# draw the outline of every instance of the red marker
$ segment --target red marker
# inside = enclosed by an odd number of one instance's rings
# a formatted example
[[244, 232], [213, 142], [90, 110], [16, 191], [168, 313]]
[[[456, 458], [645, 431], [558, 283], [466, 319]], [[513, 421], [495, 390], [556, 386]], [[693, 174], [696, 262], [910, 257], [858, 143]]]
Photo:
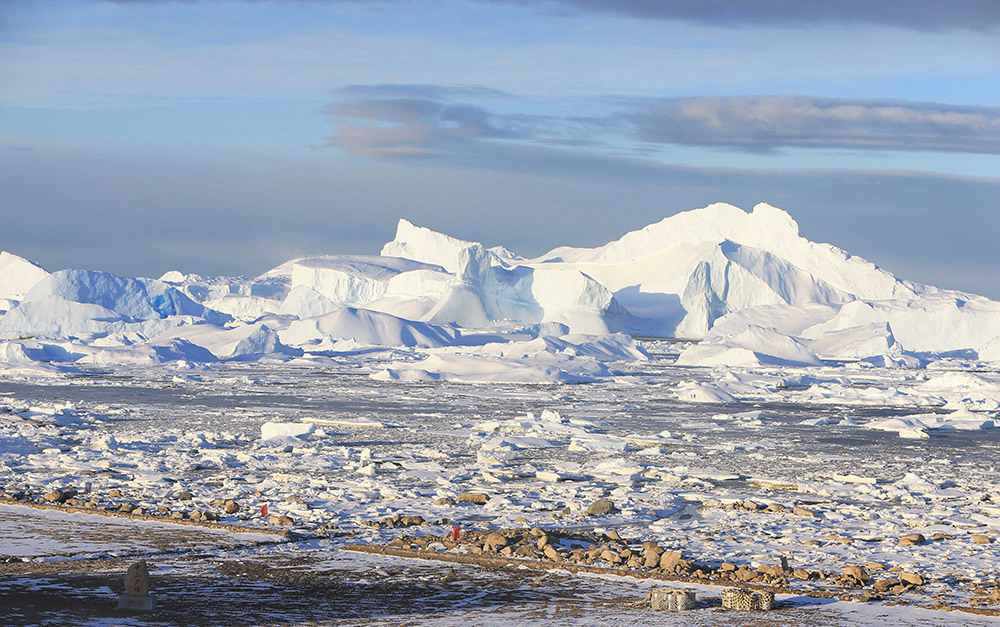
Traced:
[[260, 513], [262, 517], [267, 517], [269, 512], [268, 505], [269, 504], [265, 503], [261, 506], [260, 511]]
[[457, 542], [459, 540], [460, 532], [460, 527], [457, 523], [452, 526], [451, 534], [452, 540]]

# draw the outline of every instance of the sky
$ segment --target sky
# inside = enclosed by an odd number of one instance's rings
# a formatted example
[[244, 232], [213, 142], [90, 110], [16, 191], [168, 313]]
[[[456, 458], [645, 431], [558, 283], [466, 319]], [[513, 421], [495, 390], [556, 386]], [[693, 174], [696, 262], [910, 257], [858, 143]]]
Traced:
[[559, 245], [594, 246], [680, 211], [724, 200], [748, 209], [762, 200], [786, 209], [798, 220], [803, 234], [870, 259], [902, 278], [1000, 297], [1000, 3], [991, 0], [791, 1], [622, 0], [6, 0], [0, 11], [0, 247], [52, 268], [83, 267], [151, 277], [172, 269], [205, 274], [258, 274], [289, 258], [320, 253], [377, 253], [401, 217], [467, 239], [503, 245], [529, 257]]

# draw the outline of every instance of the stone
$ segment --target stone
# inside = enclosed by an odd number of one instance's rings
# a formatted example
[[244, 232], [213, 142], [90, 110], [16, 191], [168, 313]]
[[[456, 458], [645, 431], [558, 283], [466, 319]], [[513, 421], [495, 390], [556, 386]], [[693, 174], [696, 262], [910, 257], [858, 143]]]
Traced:
[[971, 537], [972, 542], [979, 545], [983, 545], [990, 544], [992, 541], [991, 537], [985, 534], [975, 533], [977, 534], [971, 534], [970, 539]]
[[240, 509], [239, 503], [234, 500], [230, 499], [223, 502], [222, 508], [225, 514], [229, 514], [229, 515], [237, 513]]
[[922, 576], [918, 574], [904, 571], [900, 573], [899, 578], [904, 582], [911, 585], [915, 586], [919, 586], [924, 584], [924, 580]]
[[792, 576], [796, 579], [803, 580], [810, 580], [810, 572], [805, 569], [794, 569], [792, 572]]
[[778, 565], [763, 565], [758, 567], [758, 571], [764, 574], [774, 577], [783, 577], [785, 573], [785, 569]]
[[509, 541], [502, 533], [494, 532], [487, 535], [484, 540], [484, 544], [488, 549], [493, 550], [505, 547]]
[[681, 562], [683, 557], [681, 551], [665, 551], [660, 558], [659, 565], [661, 569], [667, 572], [673, 572], [677, 565]]
[[643, 565], [647, 568], [654, 568], [658, 567], [663, 550], [654, 544], [651, 546], [644, 546], [643, 553]]
[[657, 588], [650, 591], [647, 596], [647, 600], [651, 609], [659, 611], [682, 611], [692, 609], [696, 606], [696, 594], [693, 590], [666, 588]]
[[870, 562], [865, 562], [864, 567], [868, 572], [874, 571], [878, 571], [886, 569], [885, 565], [879, 562], [869, 561]]
[[881, 593], [885, 593], [895, 586], [899, 585], [899, 580], [891, 578], [887, 578], [878, 580], [874, 584], [874, 588], [877, 592]]
[[485, 505], [489, 499], [489, 496], [480, 492], [464, 492], [458, 495], [458, 501], [462, 503], [468, 503], [478, 505]]
[[747, 582], [751, 581], [757, 577], [757, 573], [753, 570], [745, 566], [741, 566], [734, 572], [734, 576], [740, 581]]
[[926, 541], [924, 536], [919, 533], [911, 533], [900, 537], [899, 544], [903, 546], [913, 546], [922, 544]]
[[621, 537], [619, 533], [615, 530], [611, 530], [605, 534], [606, 538], [613, 541], [620, 541]]
[[275, 526], [281, 526], [288, 527], [293, 525], [294, 523], [293, 519], [286, 515], [272, 514], [268, 516], [268, 524]]
[[454, 498], [446, 497], [440, 497], [433, 500], [433, 504], [439, 506], [451, 506], [455, 504]]
[[612, 501], [608, 499], [600, 499], [595, 501], [587, 508], [586, 513], [589, 516], [604, 516], [616, 511], [616, 507]]
[[852, 579], [861, 584], [867, 583], [868, 578], [867, 574], [862, 566], [854, 565], [850, 565], [843, 567], [842, 572], [843, 576]]
[[53, 503], [60, 504], [64, 503], [76, 495], [76, 491], [71, 488], [58, 488], [48, 491], [43, 495], [43, 499], [48, 502]]
[[125, 588], [118, 601], [118, 609], [133, 611], [150, 611], [154, 609], [154, 603], [150, 593], [150, 584], [148, 566], [145, 561], [140, 561], [133, 564], [128, 568], [125, 579]]
[[115, 488], [108, 491], [108, 496], [112, 498], [120, 498], [124, 495], [120, 489]]
[[203, 520], [203, 514], [200, 510], [195, 510], [189, 513], [189, 519], [193, 521], [199, 522]]
[[818, 515], [811, 510], [807, 508], [799, 506], [794, 506], [791, 512], [795, 515], [803, 517], [815, 517]]
[[603, 560], [612, 564], [617, 564], [621, 562], [621, 556], [617, 552], [607, 549], [601, 553], [599, 557]]
[[549, 560], [554, 561], [561, 561], [561, 557], [556, 549], [551, 545], [545, 545], [543, 550], [544, 554]]
[[193, 496], [191, 492], [186, 490], [180, 490], [176, 495], [177, 500], [185, 501], [189, 501], [193, 499]]

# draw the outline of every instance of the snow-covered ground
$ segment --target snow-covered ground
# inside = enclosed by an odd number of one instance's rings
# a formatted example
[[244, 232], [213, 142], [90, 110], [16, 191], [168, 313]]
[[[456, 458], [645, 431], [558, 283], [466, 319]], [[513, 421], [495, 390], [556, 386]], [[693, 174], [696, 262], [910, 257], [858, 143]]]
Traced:
[[[129, 278], [98, 271], [67, 270], [51, 273], [11, 254], [0, 255], [0, 490], [23, 501], [71, 487], [74, 505], [168, 517], [211, 517], [238, 524], [268, 524], [258, 509], [267, 503], [272, 522], [337, 543], [388, 540], [400, 531], [370, 526], [391, 513], [416, 514], [429, 521], [418, 532], [442, 534], [454, 520], [466, 528], [615, 528], [626, 540], [658, 542], [702, 563], [773, 564], [785, 558], [793, 568], [839, 571], [844, 565], [869, 563], [922, 575], [928, 583], [904, 595], [909, 603], [967, 605], [980, 592], [995, 588], [1000, 555], [1000, 428], [1000, 302], [902, 281], [867, 261], [802, 238], [788, 213], [765, 204], [749, 212], [724, 204], [677, 215], [596, 249], [559, 248], [534, 260], [401, 222], [381, 255], [295, 259], [255, 278], [208, 277], [172, 271], [157, 279]], [[587, 516], [588, 505], [603, 497], [615, 503], [610, 514]], [[481, 507], [456, 500], [469, 490], [489, 496]], [[0, 552], [17, 555], [29, 542]]]
[[[974, 589], [994, 585], [1000, 556], [1000, 489], [995, 479], [1000, 450], [1000, 429], [988, 429], [986, 413], [947, 409], [950, 404], [1000, 400], [1000, 372], [833, 368], [709, 369], [673, 365], [679, 343], [640, 341], [648, 360], [613, 362], [611, 376], [587, 385], [468, 384], [444, 382], [402, 384], [368, 376], [401, 358], [395, 350], [314, 358], [309, 364], [239, 362], [187, 371], [149, 367], [106, 367], [53, 380], [0, 382], [0, 483], [9, 492], [43, 493], [55, 487], [73, 486], [102, 507], [126, 503], [152, 513], [161, 505], [173, 512], [216, 511], [224, 522], [263, 524], [257, 508], [268, 502], [271, 514], [288, 514], [298, 530], [359, 541], [387, 540], [399, 531], [371, 529], [367, 524], [394, 513], [417, 514], [432, 522], [448, 518], [470, 528], [537, 526], [613, 528], [636, 541], [653, 540], [708, 563], [771, 564], [785, 556], [793, 568], [830, 570], [871, 561], [921, 574], [931, 582], [906, 596], [910, 602], [968, 604]], [[586, 507], [602, 496], [612, 499], [619, 511], [599, 518], [585, 516]], [[481, 508], [449, 501], [469, 490], [490, 495]], [[240, 512], [223, 515], [218, 504], [228, 498], [240, 503]], [[903, 547], [901, 536], [923, 533], [927, 543]], [[445, 533], [448, 525], [420, 527], [419, 533]], [[994, 542], [977, 545], [972, 535], [984, 534]], [[808, 508], [813, 518], [792, 513], [794, 507]], [[726, 507], [749, 500], [754, 510]]]

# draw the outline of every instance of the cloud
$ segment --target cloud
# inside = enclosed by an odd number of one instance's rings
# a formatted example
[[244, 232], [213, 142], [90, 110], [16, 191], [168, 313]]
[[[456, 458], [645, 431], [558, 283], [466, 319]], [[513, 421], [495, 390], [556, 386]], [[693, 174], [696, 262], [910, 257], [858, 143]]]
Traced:
[[336, 123], [334, 133], [329, 139], [329, 143], [354, 153], [377, 157], [440, 157], [465, 155], [476, 152], [494, 142], [515, 142], [553, 146], [581, 146], [593, 143], [594, 130], [613, 121], [607, 120], [496, 112], [464, 100], [469, 96], [508, 97], [493, 90], [465, 87], [456, 88], [421, 85], [392, 85], [360, 86], [356, 85], [337, 91], [341, 99], [329, 106], [328, 111]]
[[744, 151], [765, 152], [781, 148], [837, 148], [857, 150], [879, 150], [953, 152], [1000, 154], [1000, 108], [964, 107], [943, 104], [821, 99], [801, 97], [728, 97], [724, 98], [687, 98], [651, 101], [633, 111], [622, 114], [623, 118], [632, 123], [638, 140], [655, 144], [727, 147]]
[[[697, 97], [673, 99], [616, 99], [606, 114], [590, 116], [530, 115], [493, 108], [474, 96], [491, 92], [468, 88], [382, 85], [369, 87], [355, 86], [338, 92], [342, 98], [328, 108], [336, 128], [329, 142], [350, 152], [377, 157], [483, 157], [504, 142], [602, 153], [608, 156], [652, 158], [669, 146], [696, 146], [765, 154], [787, 149], [845, 149], [855, 151], [881, 151], [1000, 154], [1000, 108], [953, 106], [948, 104], [824, 99], [804, 97]], [[507, 109], [518, 104], [515, 96], [503, 95]]]
[[994, 0], [901, 0], [878, 1], [864, 0], [733, 0], [550, 0], [546, 3], [535, 0], [490, 0], [497, 3], [552, 8], [572, 13], [603, 13], [642, 19], [691, 22], [724, 28], [759, 27], [813, 27], [827, 25], [875, 25], [922, 31], [967, 30], [982, 31], [995, 29], [1000, 23], [1000, 4]]
[[[647, 20], [680, 21], [725, 28], [770, 27], [801, 27], [873, 25], [928, 32], [954, 30], [989, 31], [1000, 25], [1000, 4], [994, 0], [894, 0], [881, 1], [863, 0], [709, 0], [478, 0], [485, 3], [523, 6], [541, 12], [568, 15], [597, 13]], [[409, 3], [390, 0], [244, 0], [253, 4], [279, 4], [296, 5], [350, 3], [380, 5]], [[103, 0], [118, 4], [184, 3], [196, 0]]]

